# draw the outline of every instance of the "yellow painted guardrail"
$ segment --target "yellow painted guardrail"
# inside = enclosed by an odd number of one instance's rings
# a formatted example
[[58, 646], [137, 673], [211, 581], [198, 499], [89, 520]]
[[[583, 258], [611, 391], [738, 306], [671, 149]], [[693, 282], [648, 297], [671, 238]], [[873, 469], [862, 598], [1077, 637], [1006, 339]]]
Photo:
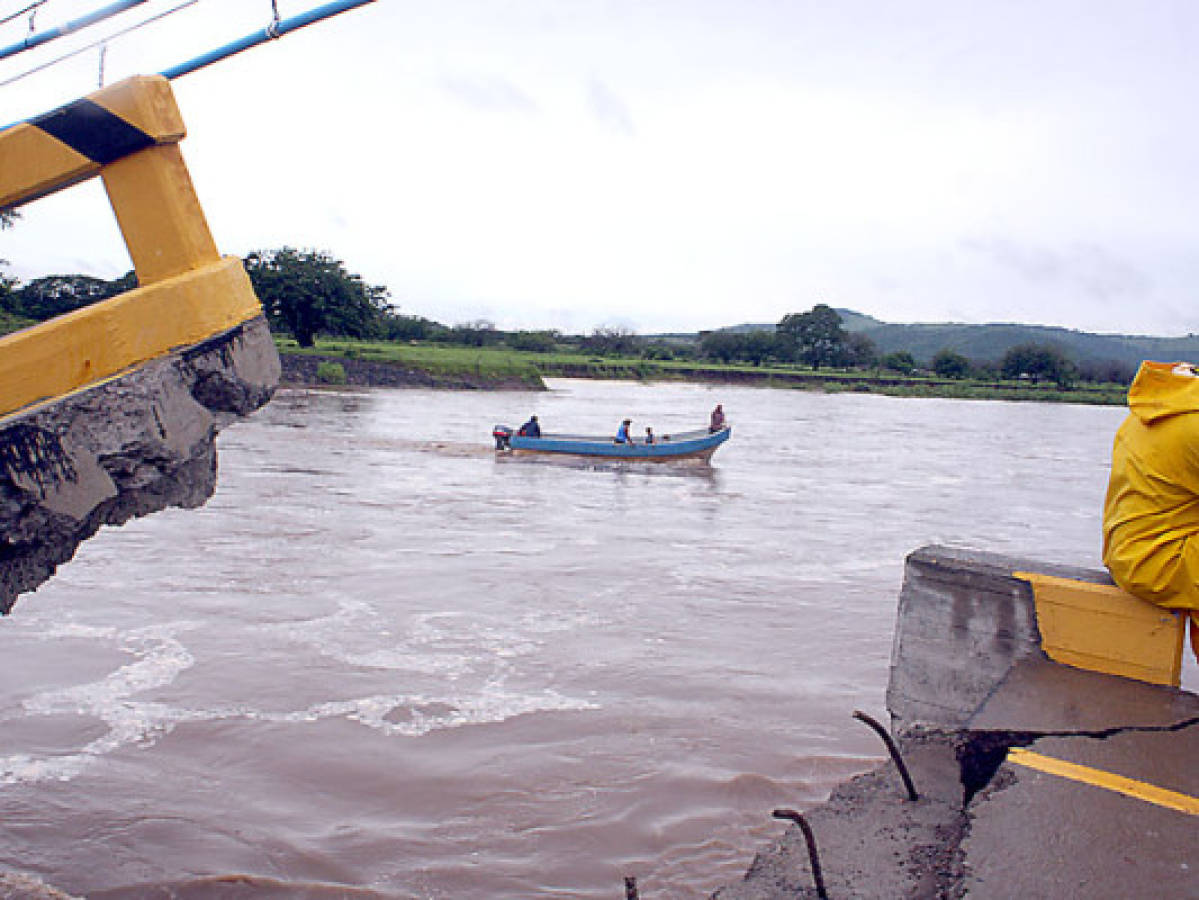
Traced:
[[0, 132], [0, 208], [12, 208], [100, 175], [138, 277], [137, 289], [0, 338], [0, 417], [84, 388], [183, 346], [193, 345], [251, 319], [263, 312], [239, 258], [219, 255], [178, 146], [186, 131], [168, 81], [160, 76], [137, 76], [113, 85], [49, 113]]
[[1180, 684], [1186, 617], [1185, 612], [1163, 608], [1137, 598], [1110, 584], [1100, 584], [1029, 572], [1014, 572], [1014, 576], [1029, 582], [1033, 589], [1038, 626], [1042, 637], [1042, 648], [1052, 660], [1079, 668], [1136, 679], [1154, 684], [1176, 686]]

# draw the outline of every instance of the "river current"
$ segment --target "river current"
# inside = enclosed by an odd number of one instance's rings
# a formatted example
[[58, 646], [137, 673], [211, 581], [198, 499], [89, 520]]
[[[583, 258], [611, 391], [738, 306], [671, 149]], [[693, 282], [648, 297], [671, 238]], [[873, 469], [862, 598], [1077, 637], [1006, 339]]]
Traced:
[[[137, 897], [168, 883], [183, 896], [219, 895], [217, 876], [247, 875], [241, 888], [259, 896], [341, 896], [318, 885], [349, 886], [395, 898], [612, 897], [635, 875], [645, 896], [697, 898], [742, 875], [757, 848], [783, 830], [769, 810], [817, 804], [839, 780], [877, 764], [878, 739], [850, 715], [857, 708], [885, 719], [883, 698], [904, 555], [927, 543], [951, 544], [1082, 566], [1099, 565], [1100, 515], [1112, 437], [1124, 410], [1082, 406], [911, 399], [766, 389], [560, 380], [548, 392], [282, 391], [266, 409], [221, 433], [219, 489], [203, 509], [166, 511], [101, 533], [0, 623], [0, 865], [90, 897]], [[609, 432], [626, 416], [660, 434], [700, 427], [721, 401], [735, 430], [709, 466], [580, 464], [494, 457], [489, 427], [537, 413], [546, 431]]]

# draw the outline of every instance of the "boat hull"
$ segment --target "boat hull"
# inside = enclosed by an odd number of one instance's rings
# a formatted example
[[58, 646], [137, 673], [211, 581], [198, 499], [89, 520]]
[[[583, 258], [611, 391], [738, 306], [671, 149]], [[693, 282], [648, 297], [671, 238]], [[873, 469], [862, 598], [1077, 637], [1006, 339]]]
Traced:
[[605, 438], [547, 434], [536, 438], [513, 434], [508, 441], [509, 447], [502, 451], [516, 454], [545, 454], [600, 458], [610, 460], [626, 460], [652, 462], [664, 462], [676, 460], [692, 460], [709, 461], [712, 455], [731, 435], [731, 428], [727, 427], [715, 433], [693, 433], [672, 437], [664, 436], [653, 444], [642, 443], [620, 444]]

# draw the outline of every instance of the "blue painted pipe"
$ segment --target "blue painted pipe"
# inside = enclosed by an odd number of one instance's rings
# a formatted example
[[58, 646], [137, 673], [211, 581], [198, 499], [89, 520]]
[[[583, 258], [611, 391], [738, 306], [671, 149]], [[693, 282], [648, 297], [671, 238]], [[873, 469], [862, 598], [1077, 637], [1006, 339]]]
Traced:
[[348, 10], [374, 2], [374, 0], [339, 0], [331, 2], [290, 18], [283, 19], [259, 32], [255, 32], [235, 41], [159, 73], [170, 80], [197, 70], [285, 34]]
[[57, 38], [61, 37], [144, 3], [149, 0], [122, 0], [75, 20], [45, 31], [28, 36], [22, 41], [0, 50], [0, 60], [4, 59], [46, 43]]

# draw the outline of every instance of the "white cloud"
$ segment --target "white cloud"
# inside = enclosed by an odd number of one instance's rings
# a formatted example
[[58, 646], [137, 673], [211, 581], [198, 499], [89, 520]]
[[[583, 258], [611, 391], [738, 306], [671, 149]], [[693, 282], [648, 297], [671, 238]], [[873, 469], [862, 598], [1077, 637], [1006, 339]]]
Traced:
[[[461, 0], [418, 8], [379, 2], [175, 82], [190, 134], [183, 147], [219, 246], [234, 253], [285, 243], [329, 249], [371, 282], [387, 284], [406, 310], [454, 322], [484, 316], [500, 324], [584, 329], [619, 319], [643, 330], [704, 328], [740, 321], [771, 321], [824, 300], [895, 320], [1020, 320], [1106, 331], [1196, 331], [1191, 304], [1195, 142], [1188, 90], [1199, 68], [1190, 51], [1199, 9], [1155, 3], [1086, 9], [1064, 1], [986, 6], [931, 2], [895, 5], [864, 0], [831, 6], [753, 2], [484, 2]], [[72, 268], [115, 275], [128, 264], [93, 195], [81, 201], [46, 199], [0, 241], [0, 256], [13, 259], [21, 276]], [[150, 38], [112, 45], [109, 75], [158, 69], [263, 25], [269, 5], [216, 0], [173, 18]], [[0, 112], [19, 119], [92, 89], [94, 59], [0, 90]], [[313, 5], [298, 0], [279, 4], [285, 16]]]

